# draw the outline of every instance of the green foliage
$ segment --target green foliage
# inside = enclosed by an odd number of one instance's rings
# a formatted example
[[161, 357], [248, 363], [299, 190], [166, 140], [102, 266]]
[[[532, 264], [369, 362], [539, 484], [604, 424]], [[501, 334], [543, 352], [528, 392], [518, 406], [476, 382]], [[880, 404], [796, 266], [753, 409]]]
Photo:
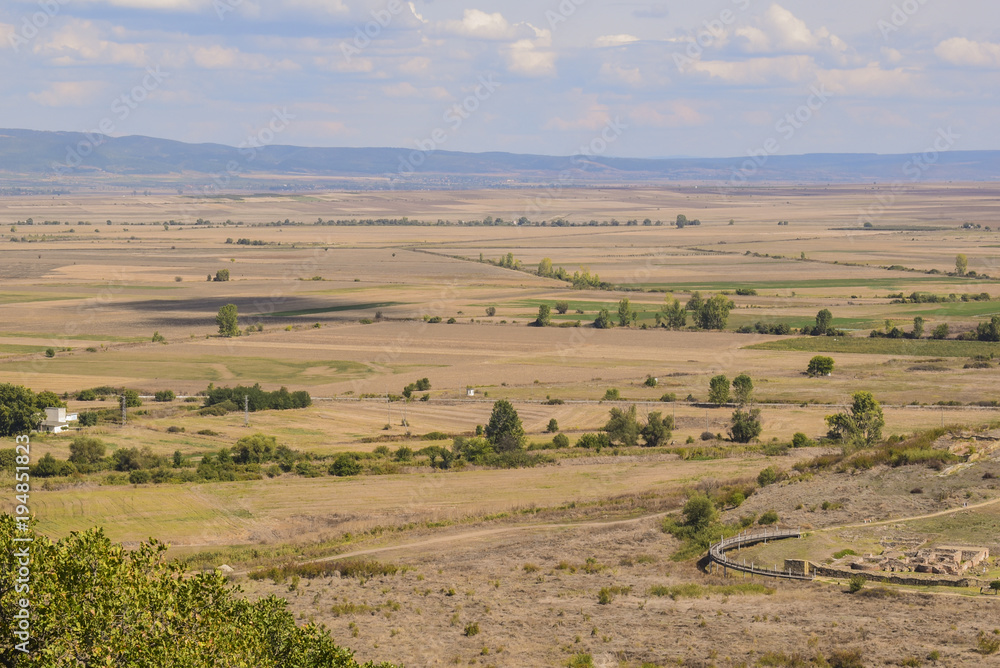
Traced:
[[956, 272], [959, 276], [963, 276], [967, 274], [968, 268], [968, 257], [964, 254], [957, 254], [955, 260]]
[[854, 550], [847, 548], [849, 549], [844, 549], [834, 553], [833, 556], [834, 559], [840, 559], [846, 556], [853, 556], [857, 554]]
[[692, 599], [699, 599], [711, 595], [732, 596], [737, 595], [771, 595], [775, 593], [775, 589], [761, 584], [753, 583], [744, 583], [729, 585], [702, 585], [695, 583], [684, 583], [686, 584], [667, 586], [659, 585], [651, 587], [648, 592], [650, 596], [667, 597], [676, 600], [687, 598]]
[[541, 304], [538, 308], [538, 314], [534, 325], [541, 327], [545, 327], [551, 325], [551, 307], [547, 304]]
[[551, 418], [548, 423], [546, 428], [546, 432], [550, 433], [554, 433], [559, 431], [559, 427], [556, 418]]
[[697, 312], [697, 319], [699, 327], [710, 330], [720, 330], [725, 329], [730, 311], [736, 305], [724, 295], [716, 295], [703, 303]]
[[747, 409], [739, 408], [732, 413], [730, 432], [730, 438], [737, 443], [748, 443], [759, 437], [762, 431], [761, 414], [760, 409], [754, 408]]
[[135, 407], [140, 407], [142, 404], [138, 391], [130, 389], [125, 389], [122, 393], [125, 398], [125, 405], [130, 408]]
[[658, 379], [648, 374], [643, 384], [648, 387], [656, 387], [658, 384]]
[[[0, 646], [0, 664], [22, 668], [75, 668], [80, 665], [131, 668], [192, 668], [211, 665], [265, 668], [358, 668], [350, 651], [336, 646], [324, 628], [310, 624], [297, 627], [285, 601], [272, 596], [251, 602], [219, 574], [205, 573], [190, 576], [178, 562], [164, 562], [162, 555], [167, 546], [152, 540], [131, 551], [107, 539], [99, 528], [73, 534], [55, 543], [37, 534], [31, 547], [33, 571], [46, 576], [31, 580], [31, 625], [33, 633], [29, 656], [18, 652], [11, 641]], [[12, 623], [20, 594], [15, 592], [16, 566], [13, 517], [4, 515], [0, 517], [0, 561], [0, 608], [3, 618]]]
[[593, 326], [598, 329], [609, 329], [615, 327], [611, 319], [609, 311], [606, 309], [601, 309], [594, 321]]
[[823, 309], [817, 313], [815, 320], [815, 326], [812, 333], [818, 336], [826, 335], [832, 324], [832, 313], [827, 309]]
[[736, 403], [742, 405], [752, 402], [752, 395], [754, 387], [752, 379], [746, 374], [739, 374], [732, 382], [733, 394], [733, 398]]
[[615, 388], [610, 388], [606, 390], [605, 394], [602, 399], [604, 401], [618, 401], [622, 399], [619, 390]]
[[811, 440], [807, 435], [801, 432], [798, 432], [793, 435], [792, 442], [792, 447], [796, 448], [807, 447], [811, 446], [813, 444]]
[[42, 410], [37, 406], [35, 394], [29, 389], [25, 387], [5, 383], [0, 385], [0, 437], [7, 437], [27, 433], [36, 427], [43, 416]]
[[61, 400], [58, 395], [50, 391], [41, 391], [35, 397], [35, 404], [39, 409], [43, 409], [51, 407], [66, 407], [66, 403]]
[[634, 446], [638, 444], [639, 429], [636, 406], [632, 405], [628, 409], [612, 408], [610, 412], [610, 417], [604, 428], [611, 443], [627, 446]]
[[832, 436], [844, 440], [847, 445], [853, 447], [871, 447], [882, 439], [882, 429], [884, 425], [884, 415], [880, 405], [871, 392], [859, 391], [852, 395], [853, 403], [850, 411], [826, 417], [827, 422]]
[[80, 426], [87, 427], [97, 425], [99, 420], [99, 414], [95, 411], [84, 411], [79, 413], [78, 420]]
[[600, 449], [610, 447], [611, 443], [607, 433], [602, 433], [597, 434], [591, 433], [585, 433], [578, 438], [577, 445], [579, 447], [600, 451]]
[[984, 656], [996, 654], [1000, 649], [1000, 633], [996, 630], [992, 633], [988, 633], [984, 630], [980, 630], [976, 642], [977, 651]]
[[687, 309], [681, 305], [680, 301], [676, 299], [671, 300], [667, 297], [666, 302], [659, 312], [655, 314], [657, 324], [673, 330], [684, 328], [687, 324]]
[[227, 337], [234, 337], [240, 335], [240, 330], [238, 324], [238, 307], [234, 304], [227, 304], [219, 308], [216, 318], [216, 322], [218, 327], [220, 336]]
[[491, 414], [490, 419], [485, 428], [485, 434], [486, 438], [497, 452], [508, 452], [522, 449], [526, 438], [522, 424], [517, 412], [508, 400], [499, 400], [494, 404]]
[[774, 484], [780, 480], [783, 474], [774, 466], [770, 466], [760, 471], [757, 477], [757, 482], [760, 487], [765, 487], [769, 485]]
[[825, 376], [831, 374], [834, 368], [835, 361], [830, 357], [817, 355], [810, 359], [807, 369], [808, 376]]
[[949, 335], [949, 327], [947, 323], [942, 323], [937, 325], [933, 331], [931, 338], [937, 340], [942, 340], [946, 339]]
[[730, 382], [726, 375], [721, 374], [715, 376], [710, 380], [709, 397], [709, 402], [713, 403], [720, 406], [729, 402], [730, 394]]
[[54, 358], [56, 353], [55, 349], [51, 347], [48, 347], [45, 352], [45, 356], [48, 358]]
[[232, 388], [224, 387], [215, 388], [212, 384], [207, 388], [204, 403], [205, 408], [224, 405], [227, 411], [242, 409], [244, 405], [244, 397], [246, 397], [250, 411], [299, 409], [309, 407], [312, 403], [311, 397], [308, 392], [303, 390], [290, 392], [285, 387], [269, 392], [262, 389], [258, 383], [251, 387], [237, 386]]
[[155, 402], [169, 402], [173, 401], [176, 397], [175, 393], [171, 390], [168, 389], [155, 392], [154, 397]]
[[851, 594], [856, 593], [860, 591], [865, 588], [866, 583], [866, 579], [861, 575], [853, 575], [849, 580], [849, 590]]
[[717, 520], [718, 514], [714, 503], [706, 494], [698, 493], [690, 497], [683, 507], [682, 514], [684, 526], [694, 529], [696, 531], [706, 528]]
[[496, 310], [497, 310], [495, 306], [490, 306], [486, 307], [485, 312], [488, 317], [492, 317], [496, 315]]
[[633, 313], [629, 298], [622, 298], [618, 305], [618, 315], [619, 325], [622, 327], [627, 327], [632, 323]]
[[228, 269], [222, 269], [217, 271], [213, 280], [215, 282], [226, 282], [230, 280], [230, 273]]
[[354, 476], [361, 473], [361, 467], [357, 460], [348, 453], [340, 453], [329, 468], [329, 474], [340, 477]]
[[233, 460], [238, 464], [261, 464], [275, 460], [278, 446], [275, 437], [259, 433], [239, 438], [234, 446], [233, 453]]
[[569, 301], [557, 301], [555, 304], [555, 308], [558, 314], [566, 314], [569, 309]]
[[775, 510], [769, 510], [762, 514], [758, 521], [758, 525], [765, 526], [775, 524], [779, 521], [779, 517]]
[[106, 448], [106, 444], [98, 438], [85, 436], [76, 436], [70, 444], [70, 452], [69, 461], [78, 466], [82, 464], [88, 465], [97, 463], [101, 461], [105, 455]]
[[152, 337], [152, 342], [157, 343], [165, 343], [166, 341], [165, 337], [161, 335], [158, 331], [155, 331]]
[[569, 447], [570, 442], [568, 437], [564, 434], [557, 434], [553, 437], [552, 444], [554, 448], [564, 448]]
[[480, 632], [479, 626], [477, 622], [471, 622], [466, 625], [464, 629], [463, 634], [468, 637], [471, 637], [479, 634]]
[[674, 418], [671, 416], [664, 417], [660, 411], [649, 412], [646, 424], [641, 427], [640, 433], [647, 447], [655, 447], [667, 444], [671, 437], [674, 426]]

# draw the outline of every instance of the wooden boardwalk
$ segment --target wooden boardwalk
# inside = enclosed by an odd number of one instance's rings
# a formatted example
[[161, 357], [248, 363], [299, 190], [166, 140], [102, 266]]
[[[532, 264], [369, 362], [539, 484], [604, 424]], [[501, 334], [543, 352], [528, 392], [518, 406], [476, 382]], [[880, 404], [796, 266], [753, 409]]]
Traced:
[[710, 562], [722, 567], [724, 574], [731, 570], [762, 576], [809, 581], [815, 578], [811, 575], [794, 574], [787, 570], [780, 570], [776, 568], [769, 568], [753, 563], [747, 564], [745, 560], [739, 562], [728, 558], [725, 552], [769, 541], [801, 537], [801, 532], [797, 530], [781, 529], [765, 529], [752, 532], [744, 532], [729, 538], [725, 538], [710, 546], [709, 555]]

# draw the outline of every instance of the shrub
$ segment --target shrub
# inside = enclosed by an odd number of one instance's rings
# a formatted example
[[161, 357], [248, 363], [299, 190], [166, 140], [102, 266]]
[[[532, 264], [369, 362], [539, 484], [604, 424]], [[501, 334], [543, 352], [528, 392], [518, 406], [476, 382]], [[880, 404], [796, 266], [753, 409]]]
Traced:
[[798, 432], [793, 435], [792, 442], [792, 447], [796, 448], [807, 447], [811, 446], [812, 442], [807, 435], [801, 432]]
[[610, 388], [612, 389], [607, 389], [605, 394], [602, 400], [607, 401], [616, 401], [621, 400], [621, 396], [619, 390], [614, 388]]
[[465, 626], [464, 632], [463, 632], [465, 636], [470, 637], [477, 635], [480, 631], [479, 626], [477, 622], [471, 622]]
[[49, 358], [53, 358], [54, 357], [56, 353], [54, 348], [51, 347], [45, 350], [45, 356]]
[[708, 441], [716, 439], [716, 435], [709, 431], [705, 431], [701, 433], [700, 438], [703, 441]]
[[774, 466], [770, 466], [760, 471], [757, 477], [757, 482], [762, 488], [775, 483], [780, 479], [781, 475], [778, 469]]
[[98, 413], [95, 411], [84, 411], [79, 414], [78, 419], [80, 425], [84, 427], [95, 426], [98, 422]]
[[552, 444], [554, 448], [564, 448], [569, 447], [569, 438], [564, 434], [557, 434], [553, 437]]
[[991, 655], [1000, 651], [1000, 636], [996, 630], [990, 635], [984, 630], [980, 630], [976, 641], [977, 649], [982, 655]]
[[546, 430], [549, 433], [554, 433], [559, 431], [558, 421], [553, 417], [548, 423]]
[[182, 433], [186, 431], [185, 427], [171, 426], [167, 428], [167, 432], [170, 433]]
[[779, 521], [779, 517], [775, 510], [769, 510], [762, 514], [758, 521], [758, 525], [765, 526], [775, 524]]
[[848, 650], [834, 650], [827, 660], [831, 668], [865, 668], [861, 651], [856, 649]]
[[676, 402], [676, 393], [666, 393], [660, 397], [660, 402]]
[[148, 483], [151, 479], [150, 471], [139, 469], [129, 472], [129, 482], [135, 485]]
[[155, 392], [154, 397], [155, 402], [169, 402], [173, 401], [176, 397], [175, 393], [171, 390], [168, 389]]
[[614, 594], [611, 589], [607, 587], [603, 587], [599, 592], [598, 597], [598, 603], [602, 605], [607, 605], [611, 603], [614, 598]]
[[861, 575], [853, 575], [849, 580], [848, 584], [850, 593], [856, 593], [864, 589], [866, 583], [866, 579]]
[[335, 460], [329, 469], [330, 475], [341, 477], [358, 475], [361, 471], [361, 466], [354, 457], [347, 453], [341, 453]]

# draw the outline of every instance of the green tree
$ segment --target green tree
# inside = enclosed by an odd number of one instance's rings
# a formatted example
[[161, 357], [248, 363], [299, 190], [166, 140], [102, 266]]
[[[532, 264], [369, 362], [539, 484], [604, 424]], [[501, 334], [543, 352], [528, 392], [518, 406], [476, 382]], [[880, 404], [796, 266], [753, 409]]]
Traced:
[[230, 280], [230, 273], [228, 269], [222, 269], [217, 271], [213, 280], [216, 282], [226, 282]]
[[728, 403], [730, 396], [730, 380], [724, 375], [720, 374], [710, 379], [709, 401], [719, 406]]
[[932, 336], [933, 339], [940, 340], [947, 339], [949, 335], [949, 325], [946, 323], [942, 323], [937, 325], [933, 331]]
[[681, 304], [679, 300], [675, 299], [671, 302], [668, 298], [660, 312], [656, 314], [657, 324], [662, 324], [671, 329], [680, 329], [685, 327], [687, 323], [687, 311]]
[[179, 450], [175, 450], [172, 457], [172, 464], [174, 468], [180, 468], [184, 462], [183, 453]]
[[56, 353], [55, 349], [51, 347], [48, 347], [45, 352], [45, 356], [48, 358], [54, 358]]
[[555, 308], [558, 314], [566, 314], [569, 309], [569, 302], [563, 300], [555, 302]]
[[219, 308], [216, 319], [219, 330], [219, 334], [224, 337], [234, 337], [240, 335], [240, 330], [238, 326], [238, 307], [234, 304], [228, 304]]
[[689, 311], [696, 313], [700, 311], [704, 302], [703, 298], [701, 296], [699, 291], [693, 291], [685, 307]]
[[60, 397], [53, 392], [49, 391], [42, 391], [37, 394], [35, 398], [35, 404], [38, 408], [43, 409], [51, 407], [66, 407], [66, 403], [59, 398]]
[[169, 402], [173, 401], [176, 397], [175, 393], [171, 390], [167, 389], [154, 392], [154, 401], [159, 402]]
[[884, 415], [880, 405], [871, 392], [865, 391], [859, 391], [852, 395], [852, 405], [850, 411], [826, 417], [831, 435], [844, 440], [848, 446], [857, 447], [870, 447], [881, 441], [884, 424]]
[[631, 405], [626, 411], [616, 407], [610, 410], [610, 417], [604, 428], [612, 444], [628, 446], [633, 446], [637, 445], [640, 431], [637, 419], [636, 405]]
[[233, 447], [233, 459], [238, 464], [259, 464], [271, 461], [275, 458], [278, 445], [274, 436], [257, 433], [240, 438]]
[[647, 447], [655, 447], [667, 444], [671, 437], [674, 426], [674, 419], [670, 416], [663, 417], [660, 412], [650, 412], [647, 418], [646, 424], [642, 426], [640, 433]]
[[916, 316], [913, 321], [913, 329], [911, 333], [911, 338], [916, 339], [921, 339], [923, 336], [924, 328], [925, 324], [924, 319], [920, 316]]
[[126, 407], [138, 407], [142, 405], [142, 402], [140, 397], [138, 391], [131, 389], [125, 389], [123, 392]]
[[492, 317], [496, 315], [496, 307], [492, 306], [488, 306], [485, 310], [486, 314], [488, 317]]
[[820, 336], [827, 334], [832, 324], [832, 313], [827, 309], [823, 309], [817, 313], [815, 321], [815, 327], [812, 334]]
[[540, 304], [538, 310], [538, 314], [534, 325], [541, 327], [549, 326], [551, 323], [551, 307], [547, 304]]
[[252, 666], [256, 668], [359, 668], [350, 651], [335, 645], [326, 629], [310, 623], [298, 626], [285, 600], [272, 596], [251, 601], [221, 573], [190, 574], [179, 560], [164, 560], [165, 545], [154, 540], [132, 549], [111, 542], [100, 529], [76, 532], [56, 542], [36, 533], [31, 548], [31, 570], [40, 576], [31, 579], [31, 640], [25, 640], [30, 655], [17, 650], [15, 617], [25, 594], [15, 590], [18, 567], [17, 552], [23, 544], [13, 540], [23, 535], [10, 515], [0, 515], [0, 615], [5, 621], [7, 640], [0, 645], [0, 665], [21, 668], [69, 668], [73, 666], [116, 666], [122, 668], [200, 668], [206, 666]]
[[7, 437], [26, 433], [36, 428], [43, 416], [43, 411], [36, 405], [36, 397], [32, 391], [26, 387], [0, 383], [0, 437]]
[[718, 519], [718, 512], [712, 499], [702, 493], [698, 493], [691, 496], [685, 504], [682, 510], [683, 522], [685, 526], [690, 527], [695, 531], [699, 531], [708, 527]]
[[955, 259], [956, 272], [960, 276], [965, 276], [968, 270], [968, 257], [964, 254], [958, 254]]
[[751, 402], [754, 388], [752, 379], [746, 374], [741, 374], [732, 381], [733, 397], [736, 403], [743, 405]]
[[823, 376], [830, 375], [834, 368], [834, 360], [830, 357], [817, 355], [810, 359], [807, 369], [808, 376]]
[[546, 432], [550, 433], [554, 433], [559, 431], [559, 427], [556, 418], [551, 418], [548, 423], [546, 430]]
[[522, 448], [526, 439], [522, 424], [517, 412], [508, 400], [498, 400], [494, 404], [489, 421], [485, 428], [485, 437], [497, 452], [508, 452], [518, 450]]
[[629, 298], [622, 298], [618, 305], [618, 316], [620, 327], [627, 327], [633, 322], [633, 314]]
[[978, 341], [993, 342], [1000, 342], [1000, 316], [993, 316], [990, 321], [980, 323], [977, 327], [976, 333]]
[[678, 214], [676, 218], [676, 225], [678, 228], [682, 228], [686, 226], [688, 222], [686, 215], [682, 214]]
[[105, 456], [106, 446], [104, 442], [97, 438], [85, 436], [76, 436], [70, 444], [70, 452], [69, 461], [77, 465], [84, 464], [88, 465], [97, 463]]
[[539, 276], [548, 277], [552, 275], [553, 271], [553, 267], [551, 259], [546, 257], [542, 259], [539, 263], [537, 272]]
[[721, 330], [725, 328], [727, 323], [730, 310], [734, 307], [734, 303], [723, 295], [716, 295], [705, 301], [697, 313], [697, 318], [699, 326], [704, 329], [712, 329]]
[[594, 327], [600, 329], [609, 329], [615, 327], [611, 319], [609, 311], [606, 309], [601, 309], [593, 324]]

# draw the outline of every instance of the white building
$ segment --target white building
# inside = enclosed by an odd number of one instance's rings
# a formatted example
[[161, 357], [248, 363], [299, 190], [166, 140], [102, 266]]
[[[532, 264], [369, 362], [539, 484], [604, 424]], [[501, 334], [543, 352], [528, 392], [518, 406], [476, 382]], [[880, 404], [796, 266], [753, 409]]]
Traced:
[[41, 423], [38, 431], [54, 433], [59, 433], [69, 428], [69, 422], [78, 420], [78, 414], [66, 414], [66, 408], [59, 408], [51, 407], [45, 409], [46, 417]]
[[477, 391], [473, 388], [467, 388], [467, 396], [470, 397], [474, 397]]

